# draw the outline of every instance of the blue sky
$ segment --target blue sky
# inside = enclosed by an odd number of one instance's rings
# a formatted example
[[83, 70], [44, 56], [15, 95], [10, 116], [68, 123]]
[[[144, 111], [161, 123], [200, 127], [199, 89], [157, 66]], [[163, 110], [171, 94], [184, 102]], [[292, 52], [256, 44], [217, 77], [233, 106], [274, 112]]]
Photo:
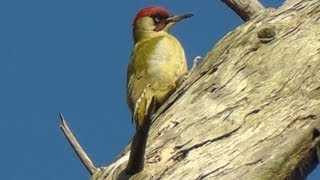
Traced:
[[[1, 128], [0, 135], [1, 147], [0, 152], [1, 168], [0, 178], [13, 180], [20, 179], [46, 179], [51, 180], [88, 179], [89, 175], [66, 142], [58, 127], [59, 123], [58, 112], [62, 111], [74, 132], [97, 166], [109, 164], [130, 140], [133, 133], [134, 127], [131, 123], [130, 114], [126, 104], [125, 95], [126, 70], [132, 46], [131, 28], [132, 20], [137, 10], [144, 6], [152, 4], [165, 6], [173, 13], [193, 12], [195, 16], [179, 24], [173, 31], [183, 44], [189, 60], [198, 55], [204, 56], [221, 37], [242, 23], [241, 19], [218, 0], [191, 1], [167, 0], [150, 1], [144, 0], [137, 1], [93, 0], [1, 0], [0, 5], [0, 77], [1, 89], [0, 100]], [[268, 7], [277, 7], [284, 1], [280, 0], [263, 0], [263, 4]], [[309, 180], [320, 178], [320, 172], [319, 167]]]

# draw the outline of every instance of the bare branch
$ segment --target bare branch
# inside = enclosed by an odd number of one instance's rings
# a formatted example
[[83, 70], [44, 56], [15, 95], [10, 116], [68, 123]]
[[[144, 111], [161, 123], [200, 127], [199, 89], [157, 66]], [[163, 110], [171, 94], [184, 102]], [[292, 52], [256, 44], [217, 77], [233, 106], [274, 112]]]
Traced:
[[61, 112], [59, 112], [59, 114], [61, 122], [60, 128], [65, 136], [67, 140], [78, 157], [89, 172], [90, 174], [91, 175], [95, 173], [97, 169], [91, 160], [78, 142], [77, 140], [70, 129]]
[[236, 13], [245, 21], [247, 21], [251, 19], [255, 16], [262, 10], [264, 9], [263, 5], [257, 0], [240, 0], [242, 1], [236, 0], [220, 0], [223, 2], [229, 7]]
[[132, 176], [123, 177], [124, 167], [130, 153], [128, 145], [114, 162], [95, 174], [95, 180], [118, 179], [230, 179], [305, 179], [308, 173], [316, 167], [319, 162], [320, 150], [320, 84], [319, 80], [320, 74], [320, 43], [319, 39], [320, 25], [320, 1], [290, 0], [294, 4], [271, 10], [263, 10], [251, 20], [237, 28], [232, 32], [223, 37], [206, 56], [203, 61], [159, 110], [154, 115], [148, 138], [147, 149], [145, 156], [145, 165], [143, 171]]

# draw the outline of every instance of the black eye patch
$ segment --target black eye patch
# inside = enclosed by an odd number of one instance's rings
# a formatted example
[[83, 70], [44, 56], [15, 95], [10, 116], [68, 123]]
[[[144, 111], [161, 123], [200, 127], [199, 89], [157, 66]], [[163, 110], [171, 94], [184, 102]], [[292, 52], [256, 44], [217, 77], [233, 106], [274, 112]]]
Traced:
[[165, 20], [169, 17], [167, 16], [161, 16], [160, 14], [156, 14], [152, 16], [151, 16], [153, 20], [155, 25], [160, 24], [165, 22]]

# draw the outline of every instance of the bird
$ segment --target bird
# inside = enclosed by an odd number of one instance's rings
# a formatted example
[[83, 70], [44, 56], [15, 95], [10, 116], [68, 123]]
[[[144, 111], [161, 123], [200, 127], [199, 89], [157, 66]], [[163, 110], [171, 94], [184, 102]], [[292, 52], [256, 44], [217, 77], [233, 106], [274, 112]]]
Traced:
[[126, 169], [127, 174], [134, 174], [143, 170], [144, 166], [144, 157], [149, 128], [151, 123], [151, 116], [169, 97], [175, 90], [180, 83], [182, 78], [187, 72], [187, 64], [184, 49], [179, 40], [170, 33], [171, 28], [178, 22], [184, 19], [190, 18], [194, 14], [171, 15], [169, 11], [165, 8], [160, 6], [148, 6], [139, 10], [134, 19], [132, 25], [132, 29], [134, 44], [127, 70], [127, 102], [132, 114], [132, 118], [136, 126], [136, 131], [132, 141], [130, 154]]
[[[134, 45], [127, 71], [127, 101], [137, 128], [140, 130], [146, 120], [147, 111], [152, 107], [155, 111], [170, 96], [177, 86], [182, 76], [187, 73], [187, 63], [183, 47], [179, 41], [170, 32], [171, 28], [178, 22], [184, 19], [192, 17], [194, 14], [171, 15], [168, 10], [163, 7], [157, 6], [149, 6], [139, 10], [133, 21], [133, 33]], [[151, 103], [152, 98], [155, 103]]]

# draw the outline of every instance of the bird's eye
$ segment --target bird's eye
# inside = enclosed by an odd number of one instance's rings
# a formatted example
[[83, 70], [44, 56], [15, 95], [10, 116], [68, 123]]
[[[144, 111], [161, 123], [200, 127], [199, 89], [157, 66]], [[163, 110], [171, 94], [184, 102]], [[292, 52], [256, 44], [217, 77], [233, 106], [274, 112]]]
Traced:
[[153, 18], [154, 22], [157, 23], [161, 22], [162, 19], [159, 15], [155, 15]]

